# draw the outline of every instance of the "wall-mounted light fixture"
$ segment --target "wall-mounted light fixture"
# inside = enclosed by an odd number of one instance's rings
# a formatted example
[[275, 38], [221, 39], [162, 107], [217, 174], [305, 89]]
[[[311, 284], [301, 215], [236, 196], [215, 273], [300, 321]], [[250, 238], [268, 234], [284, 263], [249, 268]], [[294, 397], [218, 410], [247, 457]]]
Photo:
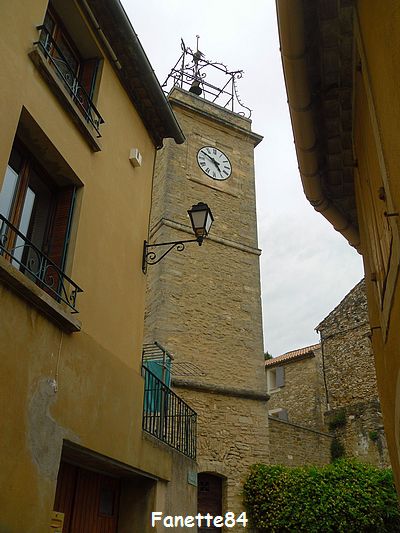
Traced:
[[[187, 242], [197, 242], [201, 246], [205, 237], [207, 237], [214, 219], [211, 211], [207, 204], [200, 202], [187, 211], [188, 212], [196, 239], [181, 240], [169, 242], [150, 244], [145, 241], [144, 242], [142, 264], [142, 269], [145, 274], [147, 270], [147, 265], [154, 265], [163, 259], [171, 250], [175, 248], [179, 251], [183, 251]], [[168, 247], [167, 250], [160, 255], [155, 251], [149, 249], [158, 247]]]

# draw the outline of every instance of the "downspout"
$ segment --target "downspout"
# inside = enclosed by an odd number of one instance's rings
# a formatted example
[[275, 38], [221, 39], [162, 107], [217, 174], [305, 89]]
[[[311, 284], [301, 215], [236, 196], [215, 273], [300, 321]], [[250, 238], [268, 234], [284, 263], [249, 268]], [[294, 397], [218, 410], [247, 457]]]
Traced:
[[281, 54], [286, 88], [300, 174], [305, 195], [315, 210], [319, 212], [348, 240], [349, 244], [359, 251], [360, 241], [359, 232], [325, 196], [321, 186], [320, 171], [318, 160], [318, 141], [315, 131], [313, 115], [313, 104], [310, 86], [307, 74], [307, 51], [305, 42], [303, 12], [304, 0], [276, 0]]
[[115, 53], [108, 40], [104, 34], [97, 20], [89, 6], [85, 0], [81, 0], [81, 2], [84, 6], [91, 21], [100, 38], [108, 52], [111, 60], [118, 70], [121, 70], [122, 67]]
[[[113, 64], [118, 71], [124, 70], [112, 46], [99, 23], [96, 16], [96, 6], [100, 8], [105, 6], [113, 11], [119, 27], [124, 33], [125, 37], [129, 40], [132, 47], [135, 51], [137, 55], [138, 68], [141, 73], [142, 78], [153, 97], [157, 102], [157, 110], [170, 130], [171, 134], [177, 144], [182, 144], [186, 140], [183, 132], [160, 85], [143, 48], [122, 5], [120, 0], [80, 0], [91, 21], [91, 22], [105, 47]], [[162, 147], [162, 138], [156, 148], [159, 149]]]
[[319, 330], [320, 336], [321, 355], [322, 361], [322, 367], [324, 386], [326, 399], [327, 411], [330, 411], [329, 395], [326, 376], [325, 358], [324, 347], [324, 342], [323, 335], [321, 330]]

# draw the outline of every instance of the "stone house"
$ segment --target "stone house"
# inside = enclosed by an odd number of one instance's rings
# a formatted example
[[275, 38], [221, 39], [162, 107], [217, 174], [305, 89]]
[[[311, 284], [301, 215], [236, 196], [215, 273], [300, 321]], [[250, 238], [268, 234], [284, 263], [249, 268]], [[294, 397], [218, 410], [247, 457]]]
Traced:
[[[268, 407], [270, 416], [305, 428], [312, 428], [321, 432], [333, 434], [343, 447], [345, 456], [352, 457], [380, 466], [388, 466], [389, 462], [375, 375], [374, 358], [371, 342], [364, 279], [351, 290], [339, 304], [316, 328], [320, 335], [320, 343], [312, 346], [289, 352], [265, 362], [269, 396]], [[270, 430], [270, 442], [277, 438]], [[316, 451], [316, 461], [320, 460], [321, 453]]]
[[[182, 144], [184, 136], [119, 0], [32, 0], [30, 2], [2, 2], [0, 113], [2, 125], [0, 136], [0, 392], [1, 433], [0, 442], [0, 531], [42, 533], [46, 531], [100, 532], [135, 531], [146, 532], [151, 528], [150, 510], [193, 515], [196, 509], [196, 487], [187, 480], [197, 472], [193, 453], [189, 455], [163, 443], [161, 434], [152, 437], [142, 429], [145, 381], [142, 375], [143, 326], [146, 280], [141, 268], [144, 241], [148, 234], [154, 158], [165, 137]], [[160, 411], [155, 409], [148, 415], [160, 418]]]
[[321, 356], [321, 349], [319, 343], [300, 349], [291, 351], [266, 361], [265, 366], [267, 374], [268, 393], [270, 397], [268, 403], [269, 416], [288, 421], [307, 427], [320, 430], [324, 429], [323, 413], [326, 407], [322, 403], [325, 399], [323, 392]]
[[378, 394], [373, 350], [371, 340], [371, 331], [368, 315], [365, 281], [361, 280], [345, 297], [339, 304], [317, 327], [321, 340], [321, 358], [326, 406], [325, 419], [326, 427], [334, 431], [344, 446], [345, 454], [379, 466], [388, 466], [389, 462], [380, 404]]
[[321, 349], [319, 343], [298, 350], [294, 350], [265, 361], [269, 399], [267, 404], [269, 416], [269, 428], [270, 460], [271, 464], [282, 464], [290, 466], [313, 465], [323, 465], [329, 463], [331, 458], [331, 447], [333, 436], [327, 431], [324, 423], [325, 397], [323, 393], [321, 357]]

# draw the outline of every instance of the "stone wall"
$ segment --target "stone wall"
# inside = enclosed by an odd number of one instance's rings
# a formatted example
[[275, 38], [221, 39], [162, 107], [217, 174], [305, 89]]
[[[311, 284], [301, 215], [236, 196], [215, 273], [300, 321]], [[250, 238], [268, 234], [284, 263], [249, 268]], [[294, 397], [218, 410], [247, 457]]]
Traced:
[[269, 427], [270, 445], [271, 463], [289, 466], [314, 465], [319, 466], [327, 464], [331, 461], [331, 457], [330, 448], [333, 437], [325, 432], [321, 432], [300, 426], [292, 423], [279, 420], [269, 416]]
[[370, 338], [370, 326], [367, 311], [367, 304], [364, 281], [360, 281], [334, 310], [316, 327], [321, 336], [323, 353], [322, 354], [328, 391], [328, 402], [331, 409], [335, 409], [350, 404], [363, 402], [367, 398], [378, 398], [373, 350]]
[[268, 402], [268, 410], [283, 409], [287, 411], [289, 422], [316, 429], [323, 430], [324, 426], [323, 412], [326, 408], [321, 365], [321, 351], [319, 348], [314, 350], [311, 354], [301, 359], [290, 360], [280, 365], [284, 367], [284, 386], [274, 389], [268, 391], [270, 398]]
[[339, 412], [343, 411], [345, 423], [337, 427], [335, 432], [344, 446], [346, 456], [355, 457], [378, 466], [389, 466], [389, 461], [377, 389], [374, 356], [370, 339], [370, 326], [367, 311], [367, 304], [364, 279], [346, 295], [342, 302], [316, 327], [321, 335], [323, 369], [325, 376], [329, 409], [325, 414], [327, 426], [335, 420]]
[[189, 389], [181, 385], [174, 390], [199, 414], [197, 431], [198, 459], [198, 472], [211, 472], [222, 476], [224, 480], [224, 495], [223, 508], [237, 514], [243, 511], [242, 496], [243, 482], [248, 474], [249, 468], [252, 464], [260, 462], [266, 463], [270, 462], [266, 451], [268, 447], [268, 433], [267, 402], [263, 399], [251, 396], [243, 392], [241, 396], [234, 396], [232, 391], [225, 393], [209, 390], [197, 390]]
[[329, 422], [335, 419], [340, 413], [344, 412], [344, 423], [333, 430], [337, 438], [344, 447], [346, 457], [353, 457], [374, 465], [387, 468], [390, 464], [379, 401], [376, 399], [369, 401], [351, 404], [345, 407], [329, 411], [325, 413], [326, 424], [329, 428]]

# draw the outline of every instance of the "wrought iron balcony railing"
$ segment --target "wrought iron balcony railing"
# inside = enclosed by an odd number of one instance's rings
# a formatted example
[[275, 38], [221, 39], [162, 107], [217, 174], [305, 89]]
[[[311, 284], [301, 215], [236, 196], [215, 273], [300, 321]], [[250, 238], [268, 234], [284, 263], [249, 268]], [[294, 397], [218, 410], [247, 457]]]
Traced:
[[143, 420], [143, 429], [155, 437], [189, 457], [193, 459], [196, 459], [197, 418], [197, 414], [178, 396], [154, 374], [145, 366], [142, 366], [142, 371], [145, 381]]
[[101, 137], [99, 127], [104, 121], [94, 104], [91, 98], [81, 83], [75, 72], [48, 30], [44, 24], [36, 27], [40, 32], [40, 39], [33, 44], [38, 46], [57, 74], [70, 94], [71, 98], [78, 107], [85, 120], [92, 125], [96, 132], [98, 137]]
[[83, 292], [81, 288], [74, 282], [49, 258], [2, 215], [0, 213], [0, 255], [9, 260], [11, 264], [33, 281], [55, 299], [56, 301], [65, 303], [71, 309], [73, 313], [78, 313], [76, 306], [77, 293]]

